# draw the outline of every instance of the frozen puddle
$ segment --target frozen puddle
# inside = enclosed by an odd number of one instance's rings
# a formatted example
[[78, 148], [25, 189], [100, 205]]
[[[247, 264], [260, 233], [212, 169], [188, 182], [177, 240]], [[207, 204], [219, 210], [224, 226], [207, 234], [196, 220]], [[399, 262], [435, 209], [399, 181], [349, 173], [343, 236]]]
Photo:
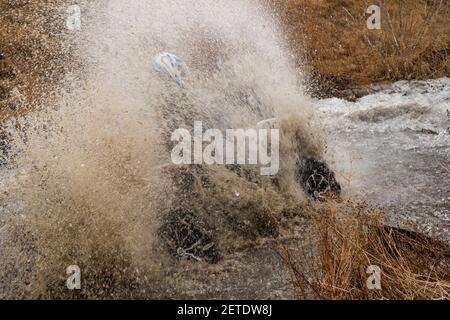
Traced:
[[364, 97], [353, 103], [334, 98], [316, 101], [318, 110], [322, 113], [324, 124], [328, 132], [329, 140], [329, 155], [349, 196], [357, 194], [371, 203], [391, 209], [390, 223], [402, 223], [407, 219], [414, 221], [427, 233], [450, 239], [450, 135], [449, 131], [450, 123], [447, 112], [450, 108], [450, 77], [429, 81], [397, 82], [389, 89]]

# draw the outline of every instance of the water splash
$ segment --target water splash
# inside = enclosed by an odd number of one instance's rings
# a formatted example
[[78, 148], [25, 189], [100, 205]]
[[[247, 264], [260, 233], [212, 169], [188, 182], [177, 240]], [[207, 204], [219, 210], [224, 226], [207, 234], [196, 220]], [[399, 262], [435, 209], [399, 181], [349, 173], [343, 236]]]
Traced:
[[[167, 275], [168, 264], [177, 268], [178, 263], [161, 251], [156, 233], [161, 216], [175, 205], [189, 204], [217, 224], [220, 245], [230, 250], [239, 246], [235, 227], [240, 237], [264, 235], [281, 216], [287, 204], [303, 198], [295, 184], [292, 171], [298, 155], [321, 155], [323, 147], [318, 131], [313, 130], [311, 109], [299, 86], [299, 79], [274, 19], [263, 5], [255, 1], [124, 1], [114, 0], [83, 7], [83, 30], [69, 41], [77, 46], [65, 63], [75, 64], [61, 88], [55, 88], [56, 98], [48, 101], [42, 110], [10, 124], [9, 130], [14, 137], [9, 166], [2, 169], [4, 192], [1, 224], [2, 266], [0, 292], [3, 297], [71, 297], [76, 298], [159, 297], [168, 296], [163, 279], [175, 286], [180, 282]], [[165, 174], [170, 155], [167, 151], [167, 138], [173, 128], [192, 125], [194, 120], [199, 120], [216, 129], [250, 127], [262, 120], [277, 116], [283, 131], [282, 168], [276, 185], [264, 179], [251, 180], [225, 168], [208, 168], [206, 173], [211, 185], [185, 193], [177, 189], [182, 175]], [[152, 57], [162, 51], [171, 51], [182, 57], [192, 71], [183, 92], [164, 82], [151, 70]], [[81, 292], [69, 292], [65, 286], [65, 270], [70, 265], [79, 265], [84, 274]], [[194, 174], [194, 180], [206, 176], [203, 172]]]

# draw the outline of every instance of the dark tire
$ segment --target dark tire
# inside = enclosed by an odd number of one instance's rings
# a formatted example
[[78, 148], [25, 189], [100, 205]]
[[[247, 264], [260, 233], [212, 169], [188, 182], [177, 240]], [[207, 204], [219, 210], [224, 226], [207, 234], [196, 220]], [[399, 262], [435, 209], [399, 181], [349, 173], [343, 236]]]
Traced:
[[297, 180], [308, 195], [318, 201], [324, 201], [330, 198], [339, 198], [341, 193], [341, 187], [335, 176], [334, 172], [329, 168], [327, 164], [323, 161], [312, 159], [302, 159], [297, 164], [297, 170], [296, 174]]
[[168, 213], [163, 222], [159, 232], [165, 246], [170, 254], [177, 257], [191, 259], [198, 261], [203, 261], [209, 263], [217, 263], [219, 259], [219, 255], [216, 244], [213, 238], [211, 230], [208, 225], [197, 217], [190, 211], [183, 209], [178, 209]]

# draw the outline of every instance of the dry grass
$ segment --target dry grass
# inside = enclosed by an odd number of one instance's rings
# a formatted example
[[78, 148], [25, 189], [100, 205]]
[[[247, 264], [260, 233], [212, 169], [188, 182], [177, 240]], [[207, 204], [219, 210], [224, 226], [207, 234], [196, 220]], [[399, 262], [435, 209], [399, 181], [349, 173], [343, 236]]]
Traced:
[[[390, 81], [404, 79], [426, 79], [447, 76], [450, 72], [450, 35], [448, 28], [450, 21], [450, 2], [443, 0], [430, 1], [422, 0], [384, 0], [368, 1], [346, 0], [325, 1], [299, 0], [272, 0], [276, 9], [280, 14], [282, 22], [299, 63], [314, 83], [316, 88], [325, 95], [340, 95], [340, 91], [348, 88], [367, 85], [375, 82]], [[381, 30], [369, 30], [365, 24], [370, 15], [365, 12], [372, 3], [381, 7]]]
[[[431, 239], [418, 233], [385, 227], [381, 222], [381, 211], [370, 209], [366, 204], [346, 202], [341, 204], [331, 203], [324, 204], [320, 209], [307, 236], [309, 242], [295, 252], [285, 249], [282, 253], [283, 258], [291, 273], [294, 286], [299, 299], [330, 299], [334, 300], [349, 299], [450, 299], [450, 248], [448, 244]], [[369, 276], [366, 272], [367, 268], [373, 264], [381, 268], [381, 290], [369, 290], [366, 283]]]

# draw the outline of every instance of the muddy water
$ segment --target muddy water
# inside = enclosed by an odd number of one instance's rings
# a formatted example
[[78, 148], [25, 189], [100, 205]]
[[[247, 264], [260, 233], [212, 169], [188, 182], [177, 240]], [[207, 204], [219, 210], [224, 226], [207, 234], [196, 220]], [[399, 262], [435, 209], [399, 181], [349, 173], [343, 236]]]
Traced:
[[[416, 82], [397, 82], [382, 92], [361, 98], [355, 102], [349, 102], [338, 99], [315, 100], [314, 103], [328, 132], [328, 151], [326, 156], [337, 172], [346, 197], [363, 199], [375, 206], [379, 206], [388, 209], [387, 222], [392, 225], [410, 228], [418, 228], [427, 234], [450, 240], [450, 135], [448, 131], [450, 120], [447, 116], [447, 109], [450, 109], [450, 78]], [[226, 275], [226, 284], [220, 292], [196, 290], [191, 288], [189, 297], [201, 296], [252, 298], [293, 298], [294, 294], [289, 283], [289, 278], [278, 257], [279, 246], [282, 244], [295, 249], [302, 237], [302, 227], [291, 233], [292, 239], [269, 242], [262, 246], [257, 246], [229, 258], [240, 262], [241, 267]]]
[[[198, 120], [218, 129], [251, 127], [262, 120], [276, 116], [289, 120], [287, 127], [306, 143], [303, 148], [321, 152], [322, 141], [310, 138], [312, 130], [312, 107], [298, 86], [300, 74], [295, 70], [273, 17], [255, 1], [215, 1], [150, 1], [130, 2], [116, 1], [83, 6], [82, 29], [72, 33], [71, 44], [77, 44], [66, 64], [78, 61], [41, 109], [4, 125], [11, 137], [8, 165], [1, 167], [0, 268], [0, 296], [16, 298], [94, 298], [235, 297], [284, 297], [288, 281], [276, 253], [277, 245], [264, 239], [264, 221], [278, 221], [289, 198], [291, 202], [304, 200], [304, 196], [293, 182], [291, 148], [297, 148], [295, 140], [285, 144], [283, 173], [279, 179], [282, 192], [266, 182], [255, 183], [222, 168], [215, 169], [216, 176], [209, 174], [215, 187], [193, 195], [189, 189], [176, 192], [176, 181], [167, 178], [160, 169], [171, 165], [165, 138], [173, 127], [193, 125], [185, 120]], [[183, 199], [192, 199], [201, 217], [213, 223], [223, 258], [217, 266], [186, 261], [169, 256], [160, 245], [157, 231], [162, 217]], [[185, 60], [190, 70], [183, 90], [165, 83], [152, 68], [152, 58], [162, 51], [173, 51]], [[71, 293], [65, 286], [65, 269], [71, 265], [78, 265], [83, 271], [83, 290]]]

